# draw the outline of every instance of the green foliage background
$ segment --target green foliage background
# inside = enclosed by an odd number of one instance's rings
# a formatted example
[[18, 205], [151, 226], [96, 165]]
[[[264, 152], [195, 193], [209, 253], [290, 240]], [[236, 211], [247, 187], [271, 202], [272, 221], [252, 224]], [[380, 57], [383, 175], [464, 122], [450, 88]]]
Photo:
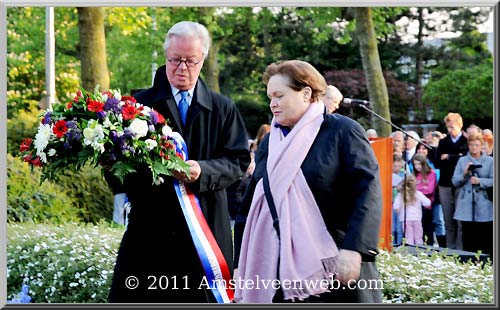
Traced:
[[[309, 61], [348, 97], [368, 99], [365, 84], [351, 9], [338, 7], [295, 8], [291, 7], [234, 7], [228, 8], [174, 7], [108, 7], [106, 11], [106, 38], [111, 87], [121, 89], [123, 94], [151, 86], [153, 66], [164, 65], [163, 44], [165, 33], [175, 23], [181, 20], [194, 20], [206, 24], [209, 29], [217, 56], [221, 92], [233, 99], [241, 111], [246, 123], [249, 137], [253, 137], [260, 124], [269, 122], [270, 116], [267, 95], [261, 77], [267, 65], [273, 61], [294, 58]], [[484, 34], [477, 33], [477, 25], [485, 14], [462, 8], [425, 8], [429, 13], [438, 11], [449, 16], [453, 23], [447, 30], [462, 30], [462, 36], [446, 41], [440, 48], [417, 46], [413, 43], [404, 43], [394, 22], [405, 16], [411, 21], [417, 20], [414, 9], [405, 7], [393, 8], [376, 7], [372, 10], [381, 62], [387, 82], [392, 120], [397, 124], [407, 123], [407, 112], [410, 106], [421, 112], [425, 109], [407, 92], [408, 87], [416, 85], [415, 67], [405, 73], [406, 64], [400, 62], [401, 56], [408, 56], [414, 64], [417, 55], [423, 55], [425, 72], [432, 73], [430, 82], [424, 89], [421, 104], [433, 106], [435, 115], [433, 123], [442, 123], [442, 117], [449, 111], [461, 112], [465, 124], [475, 122], [492, 129], [493, 103], [493, 84], [492, 57], [486, 47]], [[45, 95], [45, 7], [7, 7], [7, 152], [15, 158], [22, 138], [35, 135], [38, 125], [39, 104]], [[110, 219], [112, 210], [112, 196], [97, 168], [87, 167], [78, 173], [69, 172], [56, 182], [39, 186], [36, 171], [28, 173], [22, 163], [9, 156], [8, 203], [9, 221], [43, 221], [43, 212], [47, 212], [47, 218], [56, 222], [72, 219], [95, 223], [101, 219]], [[63, 103], [71, 100], [80, 83], [79, 38], [77, 9], [69, 7], [55, 7], [56, 63], [56, 90], [59, 101]], [[338, 111], [355, 118], [366, 127], [370, 127], [370, 116], [352, 109], [342, 109]], [[424, 27], [435, 34], [440, 31], [437, 21], [426, 19]], [[26, 193], [21, 192], [24, 184], [28, 184]], [[203, 74], [209, 74], [204, 67]]]

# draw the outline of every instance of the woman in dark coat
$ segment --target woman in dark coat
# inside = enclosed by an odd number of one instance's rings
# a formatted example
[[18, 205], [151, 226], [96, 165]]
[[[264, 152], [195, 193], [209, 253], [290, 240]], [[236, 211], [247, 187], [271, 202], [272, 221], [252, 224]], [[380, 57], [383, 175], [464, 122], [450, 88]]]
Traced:
[[[310, 64], [300, 61], [287, 61], [270, 65], [265, 73], [271, 109], [274, 115], [271, 132], [262, 142], [256, 155], [256, 168], [245, 196], [235, 227], [235, 263], [238, 269], [237, 284], [234, 301], [241, 302], [284, 302], [301, 300], [312, 302], [381, 302], [381, 284], [375, 262], [377, 251], [382, 202], [377, 160], [362, 127], [350, 118], [336, 114], [327, 114], [321, 99], [327, 85], [322, 77]], [[280, 238], [274, 229], [272, 217], [264, 193], [262, 180], [267, 168], [269, 176], [269, 183], [279, 219]], [[288, 281], [319, 281], [330, 280], [330, 292], [320, 289], [289, 290], [285, 286]], [[279, 287], [270, 291], [263, 289], [246, 289], [244, 285], [258, 276], [263, 281], [268, 277], [279, 282]], [[378, 289], [366, 290], [356, 289], [355, 280], [373, 284], [378, 283]], [[288, 148], [280, 154], [277, 150], [284, 144]], [[273, 163], [268, 165], [269, 157]]]

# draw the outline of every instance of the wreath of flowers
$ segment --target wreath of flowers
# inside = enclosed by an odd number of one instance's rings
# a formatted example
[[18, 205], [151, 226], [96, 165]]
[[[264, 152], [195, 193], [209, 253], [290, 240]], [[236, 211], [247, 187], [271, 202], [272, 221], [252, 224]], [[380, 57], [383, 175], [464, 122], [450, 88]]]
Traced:
[[171, 175], [173, 171], [181, 171], [189, 175], [189, 167], [177, 151], [172, 137], [173, 132], [167, 121], [161, 114], [154, 110], [137, 102], [133, 96], [122, 96], [119, 90], [109, 90], [100, 92], [97, 86], [93, 93], [83, 89], [78, 90], [74, 99], [66, 104], [55, 104], [52, 109], [45, 111], [40, 115], [41, 122], [34, 138], [24, 138], [20, 145], [20, 157], [32, 167], [40, 167], [42, 171], [41, 183], [47, 179], [54, 179], [57, 173], [67, 169], [77, 170], [88, 163], [110, 169], [117, 178], [123, 183], [126, 175], [135, 172], [141, 166], [147, 165], [152, 173], [153, 183], [157, 185], [163, 182], [161, 175]]

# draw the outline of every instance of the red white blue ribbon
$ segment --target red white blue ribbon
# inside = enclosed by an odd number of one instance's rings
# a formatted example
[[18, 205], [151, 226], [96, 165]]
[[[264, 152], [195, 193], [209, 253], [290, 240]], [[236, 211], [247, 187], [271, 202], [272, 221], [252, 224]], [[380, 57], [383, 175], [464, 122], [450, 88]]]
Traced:
[[[174, 180], [174, 186], [195, 247], [206, 275], [206, 280], [205, 284], [210, 288], [218, 303], [229, 303], [233, 300], [234, 294], [230, 284], [231, 277], [227, 263], [222, 253], [202, 212], [198, 199], [183, 182]], [[176, 151], [181, 154], [185, 161], [187, 159], [187, 147], [181, 135], [173, 132], [172, 137], [175, 143]]]

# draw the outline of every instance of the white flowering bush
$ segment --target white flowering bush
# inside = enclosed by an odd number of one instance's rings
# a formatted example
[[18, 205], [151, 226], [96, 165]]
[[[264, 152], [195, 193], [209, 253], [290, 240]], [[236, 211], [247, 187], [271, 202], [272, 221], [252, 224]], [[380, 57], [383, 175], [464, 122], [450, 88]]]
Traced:
[[427, 254], [423, 251], [418, 255], [382, 251], [378, 256], [377, 265], [383, 281], [383, 297], [385, 303], [433, 303], [437, 304], [448, 303], [493, 303], [493, 267], [491, 263], [482, 263], [477, 260], [470, 260], [466, 263], [461, 263], [458, 257], [444, 255], [436, 252]]
[[9, 223], [7, 227], [7, 289], [8, 299], [15, 298], [23, 284], [29, 285], [29, 294], [32, 303], [106, 303], [110, 286], [118, 248], [123, 232], [123, 228], [113, 228], [108, 224], [95, 225], [89, 224], [67, 224], [56, 226], [51, 225], [19, 224]]
[[[58, 226], [8, 223], [7, 264], [7, 298], [13, 302], [23, 302], [22, 296], [29, 295], [31, 303], [106, 303], [118, 249], [124, 229], [104, 223], [98, 225], [66, 224]], [[436, 253], [429, 255], [423, 253], [418, 256], [407, 254], [382, 251], [378, 257], [377, 264], [383, 283], [383, 303], [423, 303], [427, 304], [460, 303], [493, 303], [493, 266], [488, 263], [461, 263], [457, 258]]]

